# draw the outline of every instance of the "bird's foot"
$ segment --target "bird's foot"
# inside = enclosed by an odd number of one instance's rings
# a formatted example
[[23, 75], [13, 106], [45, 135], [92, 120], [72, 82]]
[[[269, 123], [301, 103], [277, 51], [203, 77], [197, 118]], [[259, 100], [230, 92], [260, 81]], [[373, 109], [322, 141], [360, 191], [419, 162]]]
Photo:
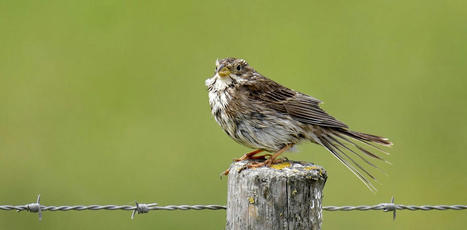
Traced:
[[247, 160], [267, 160], [267, 157], [271, 157], [273, 155], [269, 154], [263, 154], [265, 155], [253, 156], [249, 156], [245, 155], [239, 158], [233, 160], [236, 162]]
[[288, 159], [278, 158], [280, 159], [275, 158], [277, 159], [268, 158], [268, 159], [262, 162], [253, 163], [253, 162], [244, 166], [247, 168], [258, 168], [266, 166], [264, 167], [269, 167], [273, 164], [283, 163], [283, 162], [287, 160]]
[[[270, 159], [272, 155], [270, 154], [266, 154], [258, 156], [252, 156], [244, 157], [248, 154], [246, 154], [240, 158], [233, 160], [237, 162], [247, 160], [252, 160], [246, 164], [245, 165], [244, 167], [239, 170], [239, 172], [245, 169], [250, 168], [251, 168], [250, 165], [258, 165], [266, 162]], [[220, 174], [226, 176], [228, 175], [230, 171], [230, 167]], [[275, 162], [279, 161], [277, 160], [277, 158]], [[263, 167], [261, 166], [256, 166], [258, 167]], [[257, 161], [261, 161], [262, 162], [257, 162]], [[257, 167], [255, 166], [254, 166], [255, 169]]]
[[244, 165], [239, 171], [240, 172], [246, 169], [260, 168], [263, 167], [271, 167], [271, 165], [276, 164], [282, 163], [288, 160], [287, 158], [273, 159], [271, 157], [261, 162], [250, 162]]
[[282, 153], [286, 151], [294, 145], [292, 144], [287, 144], [281, 149], [277, 152], [275, 153], [266, 160], [262, 162], [251, 164], [247, 164], [246, 167], [249, 168], [255, 168], [264, 167], [262, 166], [270, 167], [272, 164], [281, 163], [285, 160], [278, 158]]
[[[261, 162], [253, 161], [251, 161], [244, 165], [239, 171], [240, 172], [246, 169], [256, 168], [265, 167], [271, 167], [271, 165], [275, 164], [279, 164], [288, 161], [287, 157], [277, 158], [273, 160], [270, 158], [271, 156], [271, 154], [266, 154], [262, 156], [258, 156], [250, 159], [255, 160], [261, 160]], [[229, 174], [230, 170], [230, 167], [223, 172], [221, 174], [221, 178], [222, 176], [226, 176]], [[265, 159], [267, 155], [269, 158]]]
[[[282, 163], [287, 160], [287, 158], [283, 159], [279, 158], [279, 156], [293, 146], [293, 144], [287, 144], [281, 149], [272, 155], [270, 154], [265, 154], [261, 156], [254, 156], [258, 153], [263, 151], [265, 150], [259, 149], [254, 151], [243, 155], [240, 159], [235, 159], [235, 161], [252, 160], [253, 160], [244, 165], [239, 171], [240, 172], [245, 169], [254, 168], [265, 167], [263, 166], [269, 167], [273, 164]], [[230, 171], [230, 167], [229, 169], [225, 170], [223, 174], [228, 175]], [[261, 162], [255, 162], [259, 160]]]
[[257, 154], [265, 150], [261, 149], [257, 149], [257, 150], [247, 153], [240, 157], [241, 158], [234, 159], [235, 162], [246, 160], [263, 160], [267, 159], [264, 157], [268, 156], [272, 156], [270, 154], [266, 154], [261, 156], [254, 156]]

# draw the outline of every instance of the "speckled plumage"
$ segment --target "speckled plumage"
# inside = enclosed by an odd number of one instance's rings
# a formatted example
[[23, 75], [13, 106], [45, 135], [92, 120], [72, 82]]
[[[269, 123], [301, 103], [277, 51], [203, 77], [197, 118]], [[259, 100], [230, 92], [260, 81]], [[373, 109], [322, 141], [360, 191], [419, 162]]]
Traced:
[[353, 146], [368, 156], [379, 159], [381, 158], [348, 139], [357, 140], [361, 143], [372, 145], [370, 142], [386, 145], [392, 144], [387, 139], [377, 136], [352, 131], [343, 123], [328, 114], [318, 106], [322, 102], [312, 97], [285, 87], [263, 76], [257, 72], [242, 59], [226, 58], [216, 62], [215, 76], [206, 80], [209, 93], [209, 104], [216, 121], [233, 140], [251, 148], [261, 149], [271, 152], [276, 152], [288, 145], [294, 145], [306, 140], [319, 144], [327, 149], [365, 183], [371, 189], [375, 189], [363, 174], [374, 179], [372, 175], [346, 154], [343, 150], [354, 153], [365, 162], [375, 166], [359, 154], [347, 146]]

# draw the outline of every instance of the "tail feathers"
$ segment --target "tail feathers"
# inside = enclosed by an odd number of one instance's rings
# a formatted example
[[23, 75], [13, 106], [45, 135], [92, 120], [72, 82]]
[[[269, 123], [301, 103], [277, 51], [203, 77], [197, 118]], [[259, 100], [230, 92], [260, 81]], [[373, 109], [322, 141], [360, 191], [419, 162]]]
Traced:
[[[368, 146], [370, 146], [386, 154], [386, 152], [372, 143], [376, 143], [381, 145], [388, 146], [393, 145], [388, 139], [373, 135], [361, 133], [344, 129], [337, 129], [323, 128], [321, 131], [315, 134], [315, 141], [322, 145], [330, 152], [369, 188], [370, 191], [375, 191], [377, 190], [371, 181], [376, 181], [376, 179], [372, 174], [356, 161], [347, 153], [352, 153], [365, 163], [375, 168], [380, 169], [374, 164], [368, 160], [365, 156], [380, 160], [390, 164], [390, 163], [383, 158], [371, 152], [358, 144], [358, 143], [362, 143]], [[360, 154], [359, 152], [364, 153], [364, 155]]]
[[339, 130], [344, 133], [346, 135], [362, 141], [371, 142], [377, 143], [386, 146], [391, 146], [394, 144], [391, 142], [386, 138], [374, 135], [357, 132], [349, 130], [341, 129]]

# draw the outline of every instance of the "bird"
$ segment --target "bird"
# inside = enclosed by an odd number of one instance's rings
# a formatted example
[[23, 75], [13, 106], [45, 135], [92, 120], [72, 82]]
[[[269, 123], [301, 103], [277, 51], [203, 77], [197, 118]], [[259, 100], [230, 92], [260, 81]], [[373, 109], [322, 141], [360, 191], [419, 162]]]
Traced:
[[[346, 167], [372, 191], [377, 190], [371, 181], [377, 181], [374, 176], [353, 158], [359, 158], [363, 162], [373, 167], [379, 168], [367, 158], [372, 158], [391, 163], [373, 151], [389, 154], [381, 146], [389, 146], [393, 145], [388, 139], [380, 136], [353, 131], [344, 123], [331, 116], [320, 107], [321, 101], [313, 97], [286, 87], [260, 74], [243, 59], [239, 58], [229, 57], [216, 61], [214, 75], [205, 81], [208, 91], [210, 108], [215, 120], [225, 132], [229, 136], [235, 141], [254, 150], [240, 157], [235, 161], [249, 160], [254, 162], [248, 164], [248, 168], [268, 167], [275, 163], [280, 162], [279, 156], [296, 145], [308, 141], [320, 145], [326, 149], [339, 161]], [[264, 151], [269, 152], [264, 155], [257, 155]], [[228, 175], [228, 170], [224, 173]]]

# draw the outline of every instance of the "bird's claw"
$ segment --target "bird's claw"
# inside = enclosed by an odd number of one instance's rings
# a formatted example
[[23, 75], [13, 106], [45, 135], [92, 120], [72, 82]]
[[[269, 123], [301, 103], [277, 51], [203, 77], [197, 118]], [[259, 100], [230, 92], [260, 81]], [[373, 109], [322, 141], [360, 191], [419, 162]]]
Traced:
[[269, 154], [263, 154], [265, 155], [255, 156], [243, 156], [239, 158], [233, 159], [233, 161], [237, 162], [247, 160], [264, 160], [268, 159], [265, 157], [270, 157], [273, 155]]
[[288, 160], [286, 159], [274, 159], [268, 158], [268, 159], [262, 162], [254, 163], [251, 162], [245, 165], [244, 168], [249, 168], [247, 169], [254, 168], [258, 168], [266, 166], [267, 167], [271, 167], [272, 163], [273, 164], [281, 163]]
[[[280, 159], [276, 158], [277, 159], [271, 159], [272, 155], [270, 154], [263, 154], [265, 155], [257, 156], [251, 156], [247, 157], [243, 156], [240, 158], [234, 159], [235, 163], [236, 162], [247, 160], [251, 160], [243, 166], [243, 167], [238, 170], [239, 173], [244, 170], [247, 169], [265, 167], [263, 166], [269, 167], [273, 164], [281, 163], [288, 160], [288, 159], [284, 157]], [[221, 173], [221, 177], [223, 176], [227, 176], [230, 171], [230, 167], [223, 172]], [[256, 161], [262, 161], [260, 162], [254, 162]]]

